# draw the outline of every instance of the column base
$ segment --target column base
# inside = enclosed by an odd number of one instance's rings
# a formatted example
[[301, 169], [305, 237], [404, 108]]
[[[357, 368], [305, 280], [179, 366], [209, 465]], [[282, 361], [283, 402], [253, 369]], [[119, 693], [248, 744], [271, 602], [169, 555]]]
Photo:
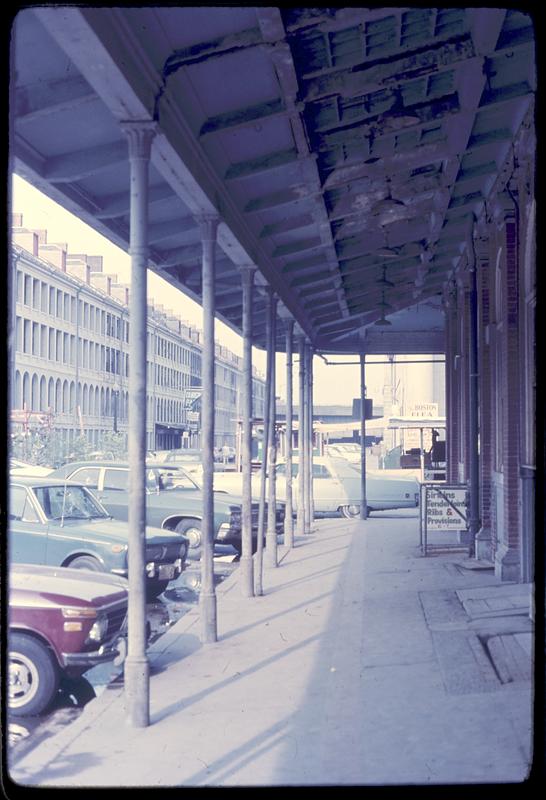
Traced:
[[201, 592], [199, 602], [201, 617], [201, 643], [211, 643], [217, 641], [217, 605], [215, 593], [207, 593]]
[[494, 563], [495, 571], [495, 575], [503, 581], [517, 582], [521, 582], [521, 561], [519, 551], [504, 544], [500, 544], [495, 554], [495, 559]]
[[240, 579], [242, 592], [243, 597], [254, 597], [254, 561], [252, 556], [241, 556], [239, 564], [239, 570], [242, 578]]
[[482, 527], [477, 533], [475, 541], [476, 559], [480, 560], [493, 562], [493, 558], [491, 536], [491, 530]]

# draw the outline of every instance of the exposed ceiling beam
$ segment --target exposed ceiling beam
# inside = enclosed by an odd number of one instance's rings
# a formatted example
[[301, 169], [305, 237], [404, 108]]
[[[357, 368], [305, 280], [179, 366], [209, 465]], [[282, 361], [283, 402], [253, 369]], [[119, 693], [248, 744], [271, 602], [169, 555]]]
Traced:
[[22, 123], [26, 124], [49, 116], [67, 111], [76, 111], [86, 105], [98, 101], [97, 96], [82, 76], [75, 76], [61, 80], [51, 80], [43, 79], [29, 85], [18, 87], [14, 95], [14, 111], [18, 124]]
[[122, 162], [128, 162], [128, 146], [126, 141], [122, 140], [91, 148], [87, 148], [48, 159], [46, 164], [44, 176], [52, 183], [70, 183], [93, 175], [100, 171], [109, 169]]

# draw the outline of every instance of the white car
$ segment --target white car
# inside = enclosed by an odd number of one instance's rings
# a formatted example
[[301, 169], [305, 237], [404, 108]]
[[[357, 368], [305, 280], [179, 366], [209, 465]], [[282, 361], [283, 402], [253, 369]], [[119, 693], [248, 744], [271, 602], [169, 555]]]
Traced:
[[[361, 479], [359, 467], [341, 458], [332, 458], [328, 456], [313, 456], [313, 495], [315, 511], [321, 514], [338, 513], [347, 518], [357, 518], [360, 513], [360, 487]], [[368, 507], [368, 512], [399, 508], [416, 508], [419, 503], [419, 484], [415, 477], [390, 477], [377, 470], [366, 470], [366, 496]], [[242, 494], [242, 473], [214, 473], [214, 489]], [[286, 466], [283, 459], [276, 464], [276, 490], [278, 501], [286, 502]], [[298, 472], [298, 459], [294, 457], [292, 466], [293, 478], [293, 507], [297, 510], [298, 492], [298, 484], [296, 479]], [[260, 473], [252, 474], [252, 493], [254, 500], [260, 496]]]
[[52, 472], [52, 468], [35, 465], [24, 462], [10, 457], [9, 471], [10, 475], [21, 476], [39, 477], [48, 475]]
[[325, 445], [325, 453], [329, 456], [334, 458], [339, 457], [355, 463], [360, 463], [361, 459], [361, 446], [357, 443], [338, 443], [334, 444]]

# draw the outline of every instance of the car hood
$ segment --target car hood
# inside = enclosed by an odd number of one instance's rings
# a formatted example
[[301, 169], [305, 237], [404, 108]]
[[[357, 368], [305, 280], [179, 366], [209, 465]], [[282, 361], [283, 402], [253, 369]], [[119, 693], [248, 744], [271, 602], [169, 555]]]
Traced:
[[[96, 538], [109, 541], [113, 540], [127, 544], [129, 536], [129, 525], [127, 521], [116, 520], [106, 517], [83, 520], [65, 519], [62, 529], [69, 535], [77, 534], [86, 540]], [[181, 535], [169, 530], [164, 530], [158, 527], [146, 526], [146, 543], [151, 544], [165, 544], [176, 538], [183, 538]], [[61, 526], [55, 526], [57, 530]]]
[[55, 567], [21, 564], [14, 564], [10, 566], [9, 581], [10, 606], [24, 607], [65, 606], [97, 606], [126, 600], [128, 596], [128, 582], [123, 578], [105, 573], [98, 573], [64, 567]]

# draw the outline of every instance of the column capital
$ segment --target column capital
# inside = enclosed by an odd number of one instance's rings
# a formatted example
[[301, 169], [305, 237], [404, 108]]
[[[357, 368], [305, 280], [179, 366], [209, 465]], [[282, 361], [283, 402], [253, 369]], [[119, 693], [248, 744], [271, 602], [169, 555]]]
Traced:
[[129, 158], [137, 158], [148, 159], [150, 156], [152, 142], [158, 130], [157, 122], [150, 120], [122, 120], [120, 123], [120, 128], [127, 138], [129, 146]]
[[205, 213], [201, 214], [198, 214], [194, 217], [200, 228], [201, 241], [211, 241], [216, 242], [217, 238], [217, 232], [220, 221], [220, 215], [217, 213]]
[[256, 265], [252, 264], [245, 264], [241, 265], [238, 265], [239, 273], [240, 271], [242, 283], [248, 282], [252, 283], [257, 269]]
[[292, 317], [288, 317], [284, 319], [284, 322], [287, 334], [292, 335], [294, 329], [295, 321]]

